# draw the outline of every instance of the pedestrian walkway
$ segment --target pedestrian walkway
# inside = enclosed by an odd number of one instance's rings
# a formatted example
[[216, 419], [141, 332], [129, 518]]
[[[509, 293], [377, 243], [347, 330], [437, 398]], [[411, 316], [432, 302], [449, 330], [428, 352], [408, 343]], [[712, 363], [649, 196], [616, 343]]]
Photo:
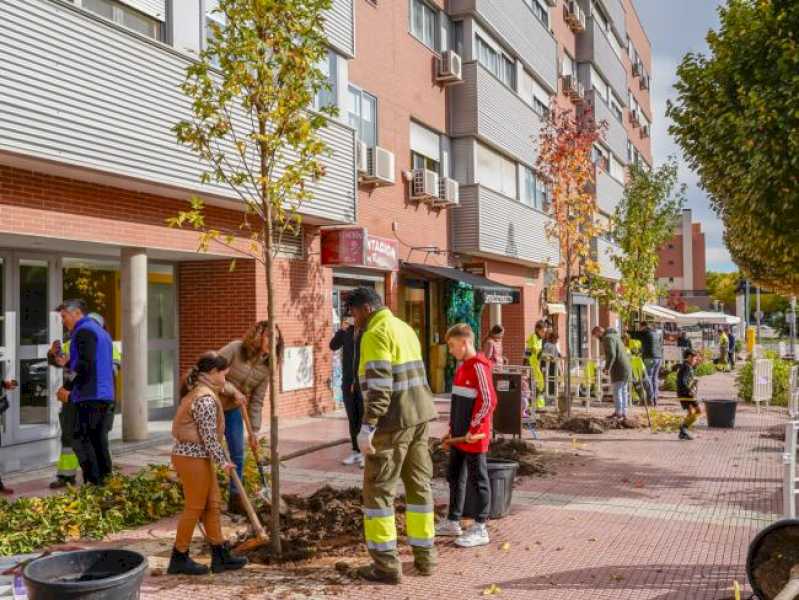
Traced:
[[[374, 587], [351, 582], [328, 569], [248, 567], [247, 572], [196, 579], [151, 577], [145, 581], [142, 600], [234, 598], [254, 599], [327, 597], [382, 600], [476, 598], [493, 585], [501, 589], [498, 598], [542, 600], [718, 600], [732, 598], [733, 581], [745, 584], [745, 553], [754, 534], [781, 514], [781, 440], [764, 434], [787, 419], [782, 409], [771, 408], [758, 413], [750, 407], [740, 407], [735, 430], [707, 430], [700, 421], [697, 441], [679, 442], [675, 433], [652, 434], [647, 430], [621, 430], [593, 436], [542, 430], [540, 446], [561, 453], [554, 477], [525, 479], [516, 486], [512, 515], [490, 523], [492, 545], [474, 550], [459, 550], [449, 542], [439, 543], [440, 566], [434, 578], [412, 576], [410, 553], [402, 551], [408, 574], [399, 587]], [[350, 450], [345, 444], [287, 461], [281, 475], [288, 491], [310, 492], [324, 483], [342, 487], [360, 485], [362, 470], [339, 464]], [[283, 431], [283, 454], [310, 444], [342, 438], [347, 424], [341, 414], [294, 423]], [[174, 519], [167, 519], [144, 529], [121, 534], [114, 540], [148, 553], [153, 567], [164, 567], [174, 530]], [[717, 374], [700, 380], [700, 398], [734, 397], [733, 374]], [[168, 444], [118, 459], [127, 469], [167, 459]], [[435, 481], [437, 501], [446, 501], [444, 481]], [[664, 400], [664, 410], [680, 410], [674, 398]], [[594, 409], [601, 414], [610, 410], [606, 406]]]

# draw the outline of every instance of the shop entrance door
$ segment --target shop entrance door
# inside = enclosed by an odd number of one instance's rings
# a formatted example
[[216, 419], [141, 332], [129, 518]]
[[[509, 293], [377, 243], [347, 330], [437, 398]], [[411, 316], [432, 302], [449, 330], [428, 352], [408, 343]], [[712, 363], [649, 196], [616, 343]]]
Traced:
[[62, 380], [60, 371], [48, 366], [46, 356], [51, 341], [62, 337], [62, 327], [59, 315], [52, 310], [60, 300], [60, 281], [57, 257], [7, 253], [1, 255], [0, 273], [3, 308], [2, 336], [3, 340], [3, 376], [8, 379], [16, 379], [19, 387], [9, 394], [10, 407], [5, 416], [1, 441], [3, 446], [51, 438], [57, 434], [57, 402], [55, 394]]

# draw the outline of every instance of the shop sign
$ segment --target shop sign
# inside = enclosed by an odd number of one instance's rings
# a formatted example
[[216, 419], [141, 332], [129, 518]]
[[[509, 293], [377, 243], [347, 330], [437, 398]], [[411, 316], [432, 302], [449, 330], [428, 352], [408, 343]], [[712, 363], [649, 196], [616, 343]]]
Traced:
[[484, 304], [497, 304], [504, 305], [517, 303], [513, 293], [504, 293], [496, 291], [485, 291], [483, 298]]
[[342, 266], [371, 268], [386, 271], [397, 271], [399, 267], [399, 243], [394, 240], [373, 236], [369, 236], [365, 228], [357, 227], [350, 228], [324, 229], [321, 232], [321, 263], [325, 266]]

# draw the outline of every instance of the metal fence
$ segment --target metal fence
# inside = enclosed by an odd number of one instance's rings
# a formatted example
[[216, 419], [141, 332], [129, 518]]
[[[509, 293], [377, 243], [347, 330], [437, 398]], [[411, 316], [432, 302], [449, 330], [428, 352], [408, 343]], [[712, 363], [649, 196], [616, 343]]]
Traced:
[[773, 392], [773, 360], [759, 358], [754, 361], [753, 392], [753, 400], [759, 413], [762, 403], [769, 405], [771, 401]]
[[793, 366], [790, 371], [789, 378], [789, 394], [788, 413], [791, 420], [785, 425], [785, 447], [783, 456], [784, 474], [783, 497], [783, 509], [785, 518], [795, 518], [797, 513], [796, 506], [797, 484], [797, 437], [799, 433], [799, 366]]

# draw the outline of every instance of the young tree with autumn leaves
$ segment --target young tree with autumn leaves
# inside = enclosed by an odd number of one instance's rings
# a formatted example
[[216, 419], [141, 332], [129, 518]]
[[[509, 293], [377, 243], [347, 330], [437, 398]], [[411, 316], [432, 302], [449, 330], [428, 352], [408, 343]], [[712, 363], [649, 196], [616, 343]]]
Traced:
[[[330, 9], [332, 0], [218, 0], [207, 46], [197, 63], [190, 64], [182, 90], [191, 101], [191, 116], [174, 127], [177, 140], [194, 151], [206, 167], [201, 181], [231, 190], [242, 203], [242, 218], [237, 227], [226, 230], [207, 224], [202, 199], [194, 198], [190, 208], [169, 221], [173, 227], [191, 226], [199, 232], [199, 249], [206, 250], [216, 242], [263, 265], [265, 269], [270, 356], [277, 357], [276, 258], [283, 234], [301, 232], [299, 207], [313, 196], [309, 185], [324, 175], [322, 157], [329, 152], [319, 133], [336, 110], [333, 106], [311, 111], [317, 94], [327, 88], [327, 77], [320, 67], [327, 58], [327, 46], [323, 28], [324, 13]], [[273, 360], [269, 390], [272, 481], [271, 545], [274, 556], [280, 556], [280, 475], [277, 360]]]
[[551, 209], [552, 221], [547, 227], [547, 235], [559, 243], [559, 270], [566, 299], [566, 319], [565, 354], [566, 358], [565, 381], [565, 405], [567, 414], [571, 414], [571, 373], [572, 351], [569, 334], [574, 292], [589, 291], [600, 282], [599, 267], [593, 248], [593, 240], [603, 232], [596, 222], [596, 201], [591, 189], [595, 181], [595, 166], [592, 159], [593, 147], [602, 135], [604, 124], [598, 124], [588, 110], [580, 114], [553, 106], [540, 134], [537, 168], [551, 184]]
[[621, 283], [612, 303], [625, 323], [629, 323], [636, 312], [641, 313], [644, 304], [656, 299], [657, 292], [655, 275], [659, 262], [659, 249], [673, 236], [685, 199], [685, 185], [678, 185], [678, 166], [674, 158], [670, 158], [665, 164], [651, 171], [638, 165], [630, 165], [628, 182], [625, 187], [624, 195], [615, 212], [612, 226], [614, 238], [622, 252], [612, 258], [621, 274]]

